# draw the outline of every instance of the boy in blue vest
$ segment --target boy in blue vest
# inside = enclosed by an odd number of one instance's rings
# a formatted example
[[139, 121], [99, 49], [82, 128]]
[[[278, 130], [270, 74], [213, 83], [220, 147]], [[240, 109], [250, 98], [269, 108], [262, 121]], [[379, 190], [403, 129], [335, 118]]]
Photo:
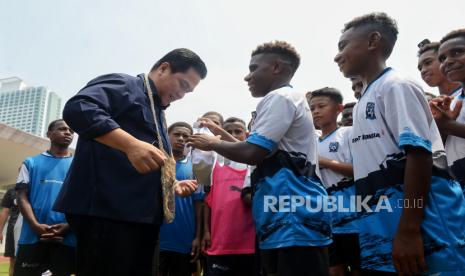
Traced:
[[74, 234], [70, 232], [70, 228], [63, 213], [53, 211], [52, 207], [60, 190], [73, 158], [69, 150], [69, 146], [73, 139], [73, 131], [62, 119], [51, 122], [48, 128], [47, 136], [51, 143], [50, 149], [38, 155], [26, 159], [21, 167], [16, 186], [20, 210], [24, 218], [19, 242], [17, 260], [15, 264], [14, 275], [39, 275], [48, 269], [55, 275], [69, 275], [75, 272], [75, 250], [76, 242]]
[[[175, 275], [178, 276], [189, 276], [196, 271], [195, 261], [199, 258], [200, 251], [202, 216], [202, 205], [204, 194], [199, 185], [196, 190], [192, 195], [185, 197], [175, 196], [176, 215], [172, 223], [168, 224], [163, 224], [160, 229], [160, 244], [159, 267], [159, 272], [161, 276]], [[184, 149], [188, 138], [193, 132], [192, 127], [185, 122], [175, 122], [168, 129], [168, 133], [172, 149], [173, 155], [176, 160], [176, 179], [180, 181], [183, 180], [194, 179], [191, 157], [185, 154]]]

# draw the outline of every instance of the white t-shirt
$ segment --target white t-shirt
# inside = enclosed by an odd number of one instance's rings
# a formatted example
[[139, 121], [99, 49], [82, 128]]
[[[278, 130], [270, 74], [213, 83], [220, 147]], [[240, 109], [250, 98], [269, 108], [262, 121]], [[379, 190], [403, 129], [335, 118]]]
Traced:
[[300, 94], [295, 92], [292, 87], [286, 86], [268, 93], [259, 103], [256, 110], [257, 114], [252, 126], [252, 132], [247, 141], [265, 148], [270, 151], [270, 155], [279, 150], [295, 155], [306, 158], [307, 161], [316, 166], [316, 171], [319, 176], [317, 161], [318, 163], [317, 147], [315, 139], [315, 130], [309, 107], [305, 97]]
[[454, 98], [453, 99], [450, 105], [450, 109], [453, 110], [455, 108], [457, 101], [463, 99], [463, 88], [461, 87], [452, 92], [450, 96]]
[[295, 246], [325, 246], [331, 243], [331, 215], [321, 210], [310, 210], [304, 206], [293, 205], [294, 211], [284, 209], [280, 211], [271, 211], [267, 208], [270, 198], [277, 201], [297, 197], [304, 199], [315, 207], [319, 199], [323, 200], [327, 198], [327, 193], [319, 178], [317, 144], [315, 130], [311, 113], [305, 97], [301, 94], [294, 91], [292, 87], [286, 86], [270, 92], [259, 102], [256, 109], [257, 115], [252, 125], [252, 132], [246, 141], [269, 151], [269, 155], [256, 166], [251, 176], [251, 180], [254, 192], [252, 208], [260, 249], [270, 249]]
[[[355, 177], [356, 193], [363, 199], [371, 198], [368, 203], [373, 212], [362, 212], [357, 222], [359, 228], [361, 252], [361, 268], [365, 269], [395, 272], [392, 262], [392, 245], [404, 206], [417, 206], [421, 204], [404, 201], [404, 181], [406, 165], [406, 156], [405, 147], [423, 148], [432, 154], [433, 163], [431, 183], [427, 197], [422, 203], [424, 216], [422, 224], [422, 237], [424, 245], [426, 263], [431, 274], [448, 271], [461, 271], [465, 269], [465, 247], [463, 247], [463, 238], [465, 234], [465, 207], [465, 202], [460, 185], [450, 177], [447, 171], [447, 164], [443, 143], [427, 102], [419, 85], [413, 81], [399, 76], [394, 70], [387, 68], [380, 76], [368, 85], [354, 110], [351, 146]], [[376, 211], [379, 206], [388, 207]]]
[[[358, 229], [356, 222], [358, 216], [356, 212], [352, 211], [343, 210], [343, 208], [349, 208], [354, 206], [351, 203], [351, 199], [355, 194], [354, 182], [352, 177], [348, 177], [327, 168], [320, 168], [321, 179], [327, 190], [328, 194], [337, 200], [337, 209], [332, 213], [333, 225], [333, 234], [339, 234], [358, 233]], [[352, 156], [350, 150], [350, 141], [351, 127], [340, 127], [334, 131], [323, 139], [318, 138], [318, 151], [320, 156], [343, 163], [352, 163]]]
[[[320, 156], [333, 160], [344, 163], [352, 163], [352, 157], [349, 146], [350, 142], [350, 137], [351, 127], [340, 127], [323, 139], [318, 138], [318, 151]], [[326, 188], [332, 187], [337, 185], [342, 179], [346, 178], [345, 176], [334, 171], [329, 169], [320, 167], [321, 179]]]
[[[463, 189], [465, 186], [465, 139], [457, 136], [449, 135], [446, 140], [445, 147], [447, 157], [448, 165], [452, 174], [457, 181], [459, 181]], [[465, 124], [465, 107], [463, 104], [459, 115], [456, 120], [458, 123]], [[454, 108], [457, 101], [465, 99], [463, 94], [461, 89], [459, 90], [454, 97]], [[452, 103], [451, 108], [452, 110]]]

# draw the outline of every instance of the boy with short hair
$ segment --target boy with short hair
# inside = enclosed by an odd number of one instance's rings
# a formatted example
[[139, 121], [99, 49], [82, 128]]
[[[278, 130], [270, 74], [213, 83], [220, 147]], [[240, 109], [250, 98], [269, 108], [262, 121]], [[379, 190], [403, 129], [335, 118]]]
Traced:
[[203, 118], [207, 118], [211, 120], [214, 123], [221, 128], [224, 122], [223, 116], [218, 112], [214, 111], [208, 111], [210, 112], [206, 112], [202, 117]]
[[444, 95], [456, 97], [461, 94], [461, 87], [460, 83], [449, 81], [440, 71], [440, 63], [438, 60], [438, 51], [440, 43], [436, 42], [432, 42], [426, 39], [418, 44], [419, 49], [418, 54], [418, 70], [420, 71], [422, 79], [431, 87], [438, 87], [440, 95]]
[[[182, 276], [189, 276], [196, 271], [196, 267], [195, 262], [200, 253], [202, 217], [201, 217], [203, 194], [199, 186], [196, 192], [189, 196], [185, 197], [175, 196], [175, 217], [172, 223], [162, 225], [160, 229], [159, 273], [163, 276], [173, 275]], [[168, 129], [168, 134], [172, 149], [173, 155], [176, 161], [176, 179], [180, 181], [183, 180], [193, 179], [192, 162], [184, 153], [184, 148], [188, 138], [193, 132], [192, 128], [188, 123], [182, 122], [175, 122]]]
[[317, 206], [319, 200], [327, 200], [327, 192], [318, 177], [316, 136], [312, 118], [307, 101], [303, 95], [294, 91], [290, 82], [300, 63], [300, 58], [294, 47], [283, 41], [276, 41], [258, 46], [252, 53], [249, 68], [250, 73], [245, 77], [253, 97], [263, 97], [256, 109], [257, 114], [252, 126], [252, 132], [245, 142], [227, 142], [203, 135], [194, 135], [188, 140], [192, 146], [205, 150], [213, 150], [229, 159], [242, 163], [257, 165], [251, 176], [254, 191], [252, 209], [264, 268], [267, 274], [284, 275], [328, 275], [328, 265], [327, 246], [331, 241], [331, 216], [320, 208], [310, 210], [304, 206], [295, 204], [290, 208], [280, 208], [278, 201], [303, 200], [310, 206]]
[[[322, 133], [318, 140], [318, 148], [321, 179], [329, 195], [336, 199], [337, 206], [345, 208], [350, 208], [350, 200], [355, 194], [355, 189], [353, 179], [352, 157], [350, 152], [349, 143], [349, 139], [351, 127], [338, 127], [337, 118], [342, 110], [343, 97], [337, 89], [326, 87], [312, 92], [310, 103], [310, 107], [315, 125], [321, 129]], [[346, 275], [359, 269], [360, 263], [360, 254], [358, 234], [358, 230], [355, 223], [356, 213], [345, 210], [339, 210], [339, 208], [333, 213], [333, 243], [329, 246], [330, 260], [330, 275]]]
[[[460, 182], [463, 188], [465, 188], [465, 109], [463, 106], [464, 92], [462, 88], [461, 94], [457, 96], [453, 99], [449, 97], [445, 97], [441, 99], [436, 99], [432, 101], [431, 105], [434, 117], [442, 134], [447, 136], [445, 147], [449, 167], [455, 179]], [[465, 83], [465, 72], [464, 68], [465, 62], [465, 29], [460, 29], [447, 34], [442, 40], [438, 51], [438, 56], [440, 64], [440, 68], [445, 77], [454, 82], [460, 82], [463, 86]]]
[[444, 167], [446, 159], [439, 132], [429, 109], [421, 87], [412, 81], [399, 76], [393, 69], [386, 67], [385, 62], [389, 58], [396, 41], [398, 32], [396, 22], [384, 13], [373, 13], [354, 19], [345, 25], [338, 44], [339, 52], [334, 59], [345, 77], [360, 76], [365, 88], [360, 99], [355, 108], [351, 145], [353, 160], [356, 192], [366, 204], [357, 223], [360, 231], [361, 265], [367, 273], [377, 275], [381, 272], [399, 272], [407, 274], [418, 274], [422, 273], [447, 275], [447, 273], [463, 275], [465, 268], [465, 248], [463, 247], [465, 234], [465, 201], [459, 184], [451, 179]]
[[[207, 205], [204, 210], [204, 237], [212, 237], [209, 241], [204, 242], [206, 253], [208, 254], [207, 261], [207, 273], [209, 276], [222, 275], [254, 275], [255, 249], [255, 230], [250, 207], [242, 199], [241, 194], [247, 170], [246, 165], [233, 162], [229, 160], [222, 165], [217, 162], [213, 171], [211, 189], [207, 196], [205, 201]], [[240, 119], [232, 117], [227, 119], [223, 125], [224, 130], [240, 142], [246, 140], [246, 127], [245, 122]], [[217, 130], [215, 134], [219, 134]]]

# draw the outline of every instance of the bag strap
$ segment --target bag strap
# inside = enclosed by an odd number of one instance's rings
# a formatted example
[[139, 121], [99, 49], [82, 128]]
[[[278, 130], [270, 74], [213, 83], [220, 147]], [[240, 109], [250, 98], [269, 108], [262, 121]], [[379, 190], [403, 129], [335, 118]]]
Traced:
[[[148, 74], [144, 74], [144, 85], [146, 89], [149, 99], [152, 113], [154, 118], [156, 129], [156, 133], [159, 145], [160, 150], [161, 150], [167, 154], [167, 155], [172, 156], [172, 153], [167, 153], [167, 152], [164, 148], [164, 144], [162, 138], [160, 134], [161, 133], [161, 129], [158, 123], [157, 113], [156, 113], [154, 100], [153, 97], [153, 92], [150, 86]], [[166, 130], [167, 123], [166, 125], [166, 118], [164, 114], [164, 113], [163, 109], [161, 112], [161, 116], [163, 120], [163, 126]]]

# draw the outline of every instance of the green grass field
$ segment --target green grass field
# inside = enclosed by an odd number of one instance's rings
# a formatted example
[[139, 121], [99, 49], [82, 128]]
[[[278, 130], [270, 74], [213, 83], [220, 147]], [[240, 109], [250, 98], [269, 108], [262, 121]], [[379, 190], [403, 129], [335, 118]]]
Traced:
[[0, 263], [0, 276], [4, 276], [8, 275], [8, 271], [9, 265], [7, 262], [4, 262]]

